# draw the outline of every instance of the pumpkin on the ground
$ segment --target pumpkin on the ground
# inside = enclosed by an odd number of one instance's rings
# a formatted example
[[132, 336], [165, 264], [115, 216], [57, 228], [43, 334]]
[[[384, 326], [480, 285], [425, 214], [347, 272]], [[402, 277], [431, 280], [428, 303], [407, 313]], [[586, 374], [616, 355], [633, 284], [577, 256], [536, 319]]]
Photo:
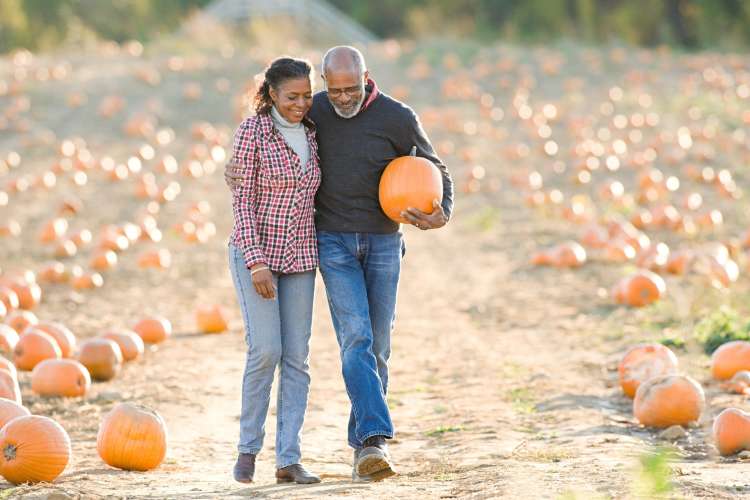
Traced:
[[645, 426], [662, 428], [677, 425], [687, 425], [699, 419], [705, 407], [705, 396], [702, 388], [696, 381], [689, 377], [681, 375], [663, 375], [652, 378], [641, 383], [636, 392], [633, 402], [633, 412], [638, 421]]
[[222, 307], [218, 304], [210, 305], [203, 304], [198, 306], [195, 313], [196, 321], [199, 330], [204, 333], [219, 333], [228, 329], [228, 323], [226, 317], [226, 313]]
[[642, 307], [650, 304], [660, 299], [666, 293], [666, 284], [662, 277], [648, 270], [639, 270], [638, 272], [621, 280], [613, 289], [613, 295], [616, 302], [634, 307]]
[[166, 318], [158, 316], [154, 316], [145, 318], [137, 322], [133, 328], [133, 329], [142, 339], [145, 343], [154, 344], [162, 342], [171, 336], [172, 330], [171, 322]]
[[11, 356], [16, 345], [19, 339], [19, 336], [15, 329], [5, 324], [0, 324], [0, 355], [7, 356]]
[[725, 343], [718, 347], [711, 356], [711, 373], [714, 378], [720, 380], [726, 380], [731, 378], [738, 372], [744, 370], [750, 370], [750, 342], [739, 340]]
[[71, 452], [71, 443], [67, 433], [56, 421], [44, 416], [31, 415], [20, 416], [8, 422], [0, 430], [0, 475], [13, 484], [44, 482], [52, 482], [62, 473], [70, 460]]
[[626, 352], [618, 366], [618, 372], [621, 388], [626, 396], [633, 398], [639, 385], [654, 376], [677, 373], [678, 361], [674, 353], [667, 347], [661, 344], [642, 344], [633, 347]]
[[6, 423], [15, 418], [21, 416], [27, 416], [31, 414], [28, 409], [15, 401], [4, 398], [0, 398], [0, 428], [2, 428]]
[[10, 372], [6, 370], [0, 370], [0, 398], [4, 398], [15, 402], [21, 404], [22, 402], [20, 386], [16, 376], [15, 376]]
[[77, 397], [85, 395], [91, 385], [91, 379], [87, 368], [77, 361], [70, 359], [49, 359], [41, 362], [32, 371], [31, 385], [32, 391], [42, 396]]
[[31, 325], [36, 325], [39, 321], [37, 317], [33, 312], [24, 310], [12, 310], [6, 318], [5, 323], [12, 328], [19, 334], [23, 332]]
[[153, 469], [159, 466], [165, 457], [167, 449], [167, 431], [165, 423], [159, 414], [152, 410], [129, 403], [119, 403], [106, 415], [101, 423], [97, 438], [97, 451], [104, 462], [111, 466], [127, 470], [145, 471]]
[[58, 359], [62, 357], [62, 353], [60, 348], [52, 336], [40, 330], [34, 330], [25, 333], [21, 336], [15, 348], [13, 361], [18, 369], [24, 371], [31, 371], [40, 362], [46, 359]]
[[117, 331], [106, 332], [100, 336], [103, 338], [109, 339], [117, 343], [122, 352], [123, 360], [127, 362], [137, 359], [141, 355], [143, 354], [145, 347], [142, 338], [134, 332], [129, 330], [121, 330]]
[[100, 381], [106, 381], [112, 379], [120, 370], [123, 360], [122, 353], [118, 344], [110, 339], [100, 338], [94, 338], [81, 343], [78, 359], [88, 370], [92, 379]]
[[60, 348], [63, 358], [71, 358], [76, 346], [76, 338], [70, 329], [61, 323], [45, 321], [42, 321], [35, 325], [33, 329], [41, 330], [53, 337]]
[[715, 418], [712, 429], [715, 443], [720, 454], [724, 456], [731, 455], [743, 450], [750, 450], [750, 414], [736, 408], [728, 408], [724, 410]]

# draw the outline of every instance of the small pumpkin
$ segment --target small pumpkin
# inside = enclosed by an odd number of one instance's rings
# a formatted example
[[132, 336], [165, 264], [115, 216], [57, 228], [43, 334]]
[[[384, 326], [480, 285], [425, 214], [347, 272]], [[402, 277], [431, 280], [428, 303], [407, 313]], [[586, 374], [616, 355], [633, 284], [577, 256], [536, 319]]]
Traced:
[[735, 373], [730, 380], [722, 385], [723, 389], [739, 394], [750, 395], [750, 371], [742, 370]]
[[118, 262], [118, 256], [113, 250], [105, 249], [100, 249], [94, 253], [89, 263], [91, 268], [97, 271], [106, 271], [116, 266]]
[[52, 482], [63, 472], [71, 457], [71, 443], [67, 432], [55, 421], [47, 417], [34, 415], [16, 417], [0, 429], [0, 473], [5, 479], [14, 484], [44, 482]]
[[382, 210], [393, 221], [401, 223], [409, 223], [400, 214], [410, 207], [415, 208], [429, 215], [433, 210], [433, 200], [442, 201], [443, 192], [442, 177], [436, 166], [428, 159], [416, 156], [416, 148], [413, 148], [410, 155], [396, 158], [387, 165], [381, 177], [379, 185], [379, 199]]
[[34, 330], [28, 332], [21, 336], [14, 350], [14, 363], [19, 370], [26, 371], [32, 370], [37, 364], [46, 359], [59, 359], [63, 356], [60, 348], [54, 338], [45, 332], [38, 330]]
[[162, 342], [171, 336], [172, 330], [171, 322], [166, 318], [158, 316], [152, 316], [140, 320], [134, 325], [133, 329], [142, 339], [145, 343], [154, 344]]
[[618, 366], [619, 381], [624, 394], [630, 398], [634, 397], [639, 385], [654, 376], [672, 374], [677, 372], [678, 360], [675, 354], [667, 347], [661, 344], [641, 344], [630, 348], [623, 357]]
[[16, 376], [15, 376], [8, 371], [0, 368], [0, 398], [5, 398], [20, 404], [22, 403], [20, 387]]
[[0, 429], [9, 421], [17, 417], [30, 415], [29, 410], [20, 404], [10, 399], [0, 398]]
[[711, 358], [711, 373], [714, 378], [720, 380], [726, 380], [731, 378], [738, 372], [744, 370], [750, 370], [750, 342], [739, 340], [725, 343], [715, 350]]
[[4, 304], [9, 314], [20, 307], [20, 301], [18, 296], [16, 292], [10, 287], [6, 285], [0, 285], [0, 299]]
[[36, 315], [32, 311], [19, 310], [15, 310], [10, 312], [6, 318], [5, 323], [12, 328], [18, 333], [20, 334], [26, 330], [29, 326], [38, 324], [39, 321]]
[[97, 451], [104, 462], [111, 466], [126, 470], [145, 471], [153, 469], [159, 466], [165, 457], [167, 449], [167, 431], [165, 423], [158, 413], [150, 409], [129, 403], [119, 403], [105, 416], [100, 426], [97, 438]]
[[633, 402], [633, 412], [638, 421], [644, 426], [662, 428], [677, 425], [686, 425], [699, 419], [705, 407], [705, 397], [702, 387], [692, 378], [682, 375], [661, 375], [647, 380], [640, 384], [636, 392]]
[[715, 419], [712, 428], [714, 440], [718, 450], [721, 455], [726, 456], [731, 455], [743, 450], [750, 450], [750, 414], [736, 408], [727, 408], [720, 413]]
[[196, 321], [199, 331], [206, 333], [219, 333], [228, 329], [228, 324], [225, 311], [219, 304], [210, 305], [202, 304], [196, 310], [195, 315]]
[[121, 350], [125, 362], [131, 361], [136, 359], [143, 354], [145, 348], [143, 340], [139, 335], [132, 331], [128, 330], [107, 332], [101, 335], [101, 337], [111, 340], [117, 343]]
[[123, 356], [118, 344], [110, 339], [100, 338], [94, 338], [81, 343], [78, 359], [88, 370], [92, 379], [100, 381], [106, 381], [112, 379], [120, 370], [123, 360]]
[[7, 356], [11, 356], [19, 339], [19, 336], [15, 329], [5, 324], [0, 324], [0, 355]]
[[17, 370], [15, 365], [9, 360], [1, 356], [0, 357], [0, 370], [4, 370], [10, 373], [13, 377], [17, 379]]
[[666, 291], [666, 284], [661, 276], [647, 270], [640, 270], [633, 275], [625, 278], [616, 285], [613, 293], [616, 302], [623, 303], [632, 307], [642, 307], [650, 304], [658, 300], [663, 296]]
[[32, 327], [35, 329], [41, 330], [53, 337], [60, 348], [63, 358], [71, 358], [76, 346], [76, 338], [70, 329], [61, 323], [55, 322], [43, 321]]
[[171, 263], [171, 254], [168, 249], [161, 249], [157, 250], [152, 250], [142, 253], [138, 258], [138, 266], [141, 268], [146, 268], [165, 269], [170, 267]]
[[35, 366], [32, 372], [31, 385], [32, 391], [42, 396], [77, 397], [85, 395], [91, 385], [91, 379], [87, 368], [78, 361], [70, 359], [47, 359]]
[[28, 310], [34, 309], [41, 302], [42, 296], [42, 288], [35, 282], [27, 282], [19, 280], [15, 280], [10, 283], [10, 286], [17, 295], [19, 300], [19, 306], [21, 309]]

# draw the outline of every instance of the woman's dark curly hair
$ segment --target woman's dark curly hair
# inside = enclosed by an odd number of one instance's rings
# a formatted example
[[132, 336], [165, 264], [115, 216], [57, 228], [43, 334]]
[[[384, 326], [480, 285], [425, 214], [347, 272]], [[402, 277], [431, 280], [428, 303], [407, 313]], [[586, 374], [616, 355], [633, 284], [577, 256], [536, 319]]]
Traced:
[[311, 80], [312, 66], [308, 61], [289, 57], [280, 57], [271, 62], [264, 72], [264, 78], [254, 98], [255, 110], [256, 114], [268, 114], [273, 106], [273, 102], [270, 93], [271, 88], [278, 89], [281, 84], [288, 80], [302, 78], [307, 78]]

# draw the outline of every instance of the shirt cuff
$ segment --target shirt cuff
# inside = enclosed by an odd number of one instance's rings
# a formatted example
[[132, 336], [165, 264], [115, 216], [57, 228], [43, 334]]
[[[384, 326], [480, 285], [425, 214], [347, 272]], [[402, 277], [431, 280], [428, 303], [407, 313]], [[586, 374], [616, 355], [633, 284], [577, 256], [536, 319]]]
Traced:
[[257, 264], [264, 263], [265, 265], [266, 260], [261, 250], [254, 246], [251, 246], [243, 250], [243, 254], [245, 263], [248, 269]]

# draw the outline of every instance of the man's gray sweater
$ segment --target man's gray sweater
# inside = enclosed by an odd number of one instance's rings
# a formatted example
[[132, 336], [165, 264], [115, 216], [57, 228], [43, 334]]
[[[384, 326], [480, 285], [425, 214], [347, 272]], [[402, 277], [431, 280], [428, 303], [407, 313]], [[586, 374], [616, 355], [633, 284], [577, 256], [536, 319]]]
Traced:
[[391, 233], [399, 230], [399, 224], [387, 218], [380, 207], [378, 193], [381, 175], [390, 161], [400, 156], [408, 155], [414, 145], [417, 149], [417, 155], [429, 159], [439, 168], [443, 179], [443, 194], [442, 207], [449, 218], [453, 207], [453, 183], [447, 168], [437, 156], [415, 113], [406, 105], [381, 92], [376, 97], [367, 107], [352, 118], [345, 119], [338, 116], [329, 101], [326, 92], [319, 92], [314, 97], [313, 104], [308, 116], [316, 123], [322, 181], [316, 196], [316, 229], [325, 231], [346, 232]]

